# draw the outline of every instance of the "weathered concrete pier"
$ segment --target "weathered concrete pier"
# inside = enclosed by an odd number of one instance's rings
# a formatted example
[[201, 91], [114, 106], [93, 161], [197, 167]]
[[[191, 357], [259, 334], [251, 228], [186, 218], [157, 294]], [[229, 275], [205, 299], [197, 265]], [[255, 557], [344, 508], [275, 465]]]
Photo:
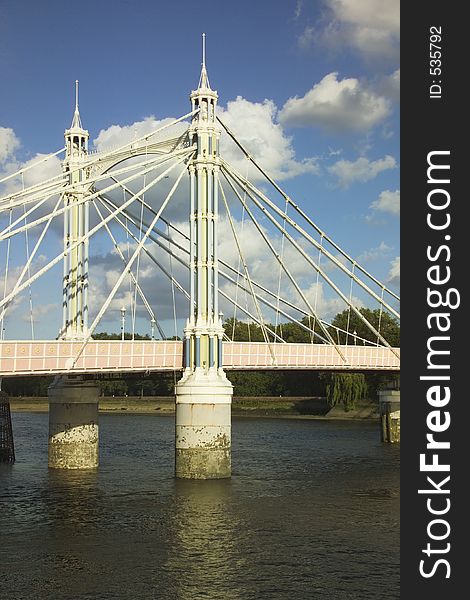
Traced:
[[400, 390], [378, 390], [381, 430], [381, 438], [383, 442], [390, 443], [400, 442]]
[[57, 377], [48, 389], [49, 403], [49, 424], [48, 463], [50, 468], [67, 469], [90, 469], [98, 467], [99, 461], [98, 401], [99, 397], [99, 388], [91, 381], [83, 381], [81, 377], [72, 378], [62, 377]]

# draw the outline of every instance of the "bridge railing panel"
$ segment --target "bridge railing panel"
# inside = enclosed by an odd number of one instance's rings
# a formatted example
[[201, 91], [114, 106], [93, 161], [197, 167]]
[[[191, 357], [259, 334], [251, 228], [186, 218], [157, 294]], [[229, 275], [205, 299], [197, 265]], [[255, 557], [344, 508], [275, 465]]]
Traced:
[[[22, 341], [0, 342], [0, 375], [46, 374], [65, 373], [178, 370], [183, 368], [183, 345], [181, 341], [103, 341], [90, 341], [84, 349], [82, 355], [74, 361], [81, 347], [81, 341]], [[289, 369], [400, 370], [399, 348], [391, 349], [383, 347], [357, 345], [339, 346], [343, 359], [334, 346], [322, 344], [312, 344], [278, 343], [274, 344], [241, 342], [224, 342], [224, 368], [229, 370], [240, 369]]]

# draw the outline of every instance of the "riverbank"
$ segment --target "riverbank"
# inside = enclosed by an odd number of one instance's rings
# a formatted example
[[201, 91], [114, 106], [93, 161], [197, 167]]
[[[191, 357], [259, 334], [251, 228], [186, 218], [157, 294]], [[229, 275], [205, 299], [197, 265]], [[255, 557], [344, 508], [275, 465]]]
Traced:
[[[234, 397], [232, 407], [232, 416], [320, 419], [378, 419], [378, 403], [366, 400], [360, 401], [354, 410], [346, 412], [340, 407], [329, 409], [325, 398], [317, 397]], [[175, 411], [174, 396], [128, 396], [126, 397], [101, 397], [99, 401], [99, 411], [103, 413], [116, 413], [173, 415]], [[11, 410], [19, 412], [48, 412], [48, 402], [47, 397], [11, 397], [10, 402]]]

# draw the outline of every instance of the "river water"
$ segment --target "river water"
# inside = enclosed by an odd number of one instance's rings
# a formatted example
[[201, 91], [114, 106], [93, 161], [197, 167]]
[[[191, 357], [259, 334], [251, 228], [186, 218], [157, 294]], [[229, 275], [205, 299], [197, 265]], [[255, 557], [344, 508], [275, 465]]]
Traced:
[[292, 599], [399, 599], [399, 447], [380, 444], [378, 423], [256, 418], [233, 418], [233, 479], [212, 481], [180, 481], [173, 479], [174, 418], [170, 417], [123, 414], [100, 414], [101, 466], [97, 472], [58, 472], [47, 469], [47, 413], [13, 413], [17, 462], [12, 466], [0, 465], [0, 599], [118, 599], [209, 600]]

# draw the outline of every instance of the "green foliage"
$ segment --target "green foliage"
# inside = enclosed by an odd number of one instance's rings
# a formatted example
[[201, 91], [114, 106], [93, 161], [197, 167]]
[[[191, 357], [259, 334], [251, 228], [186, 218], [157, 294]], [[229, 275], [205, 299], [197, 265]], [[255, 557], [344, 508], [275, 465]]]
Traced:
[[260, 326], [252, 322], [246, 322], [232, 318], [227, 318], [223, 325], [226, 334], [232, 341], [237, 341], [265, 342], [263, 334]]
[[[400, 347], [400, 327], [397, 320], [384, 311], [380, 315], [380, 309], [371, 310], [363, 307], [358, 310], [378, 331], [380, 322], [380, 333], [392, 347]], [[342, 312], [337, 314], [331, 322], [333, 326], [343, 329], [351, 333], [355, 331], [358, 336], [375, 344], [377, 341], [377, 337], [355, 313], [347, 309]], [[331, 327], [330, 333], [335, 341], [337, 340], [340, 344], [345, 344], [348, 337], [347, 344], [354, 344], [354, 338], [345, 333], [339, 332]], [[348, 316], [349, 318], [349, 327], [348, 324]]]
[[[101, 332], [99, 333], [93, 333], [93, 340], [121, 340], [121, 333], [115, 333]], [[147, 341], [152, 340], [148, 334], [142, 335], [143, 334], [134, 333], [134, 340]], [[129, 332], [124, 332], [124, 340], [132, 340], [132, 334]]]
[[43, 397], [47, 396], [47, 388], [52, 382], [54, 378], [49, 376], [42, 377], [40, 376], [25, 376], [21, 377], [2, 378], [2, 390], [6, 392], [9, 396], [34, 397]]
[[364, 374], [352, 373], [336, 373], [328, 376], [329, 381], [326, 386], [326, 393], [327, 401], [330, 407], [336, 406], [342, 402], [345, 412], [355, 409], [356, 401], [365, 398], [368, 390], [368, 388]]
[[[223, 324], [225, 332], [229, 339], [236, 341], [263, 342], [265, 341], [261, 327], [257, 324], [253, 322], [247, 322], [232, 318], [227, 318]], [[277, 334], [281, 338], [287, 342], [292, 343], [310, 343], [312, 340], [312, 334], [303, 328], [297, 323], [280, 323], [277, 325], [266, 322], [266, 326]], [[300, 322], [313, 330], [319, 332], [318, 324], [314, 327], [313, 318], [305, 317]], [[268, 341], [275, 341], [275, 337], [271, 333], [267, 332]], [[316, 337], [315, 341], [318, 343], [319, 339]]]

